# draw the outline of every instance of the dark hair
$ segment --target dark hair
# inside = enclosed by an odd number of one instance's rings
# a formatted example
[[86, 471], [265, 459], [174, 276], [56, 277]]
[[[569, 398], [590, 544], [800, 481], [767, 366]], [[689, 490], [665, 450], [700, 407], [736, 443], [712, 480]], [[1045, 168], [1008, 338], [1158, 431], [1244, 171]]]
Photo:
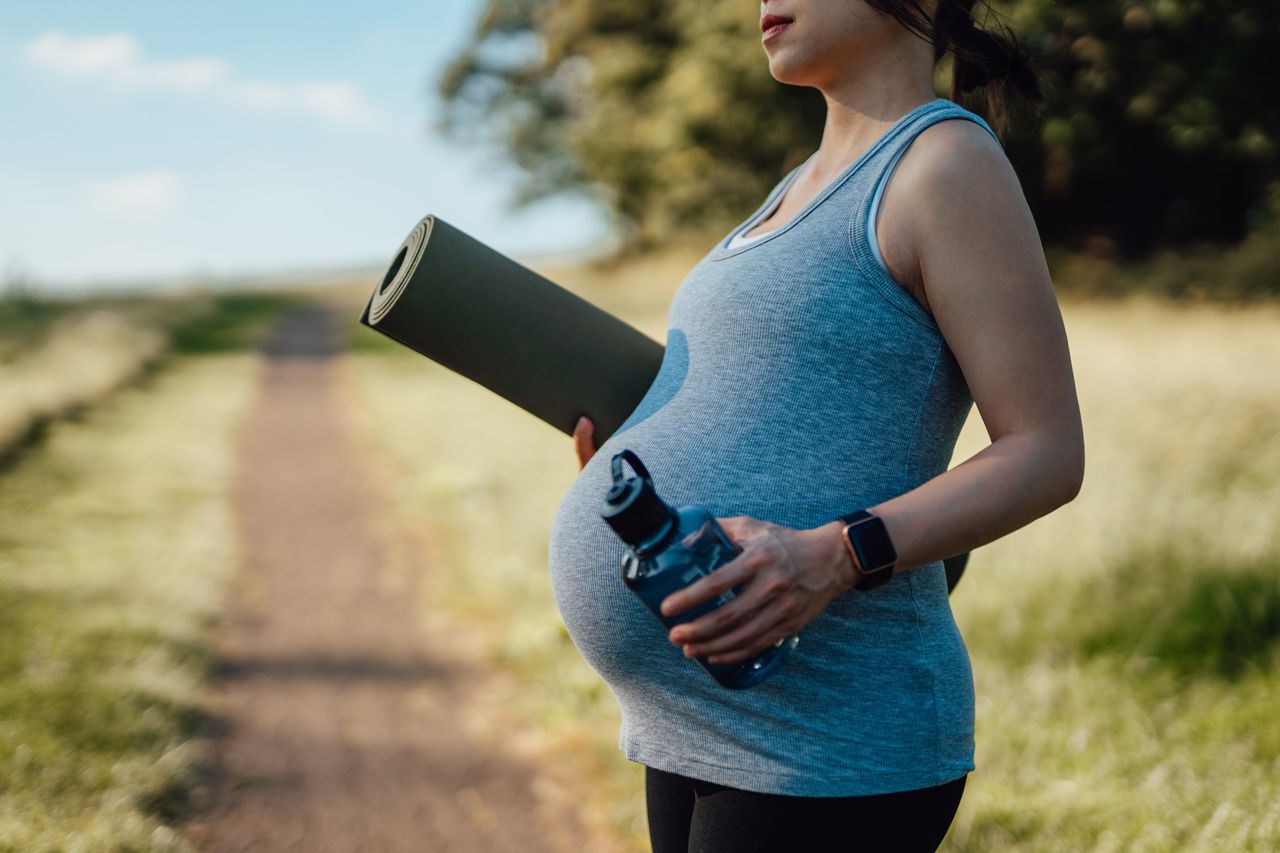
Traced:
[[1044, 106], [1044, 96], [1041, 90], [1037, 62], [1011, 29], [1000, 22], [986, 0], [981, 0], [988, 20], [995, 18], [997, 29], [993, 30], [978, 27], [971, 12], [977, 0], [937, 0], [937, 9], [932, 21], [918, 0], [864, 0], [873, 8], [896, 19], [904, 26], [934, 46], [935, 64], [950, 49], [954, 56], [951, 99], [959, 103], [964, 94], [980, 87], [985, 87], [985, 117], [1002, 138], [1007, 127], [1013, 95], [1027, 105], [1035, 116], [1039, 116]]

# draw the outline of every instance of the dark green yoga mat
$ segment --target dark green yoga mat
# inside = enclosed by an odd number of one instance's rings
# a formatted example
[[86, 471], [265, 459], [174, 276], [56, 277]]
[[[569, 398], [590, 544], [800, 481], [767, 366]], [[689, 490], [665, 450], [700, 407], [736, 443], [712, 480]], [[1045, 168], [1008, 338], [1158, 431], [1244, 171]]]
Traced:
[[628, 324], [470, 236], [432, 214], [417, 224], [398, 250], [381, 284], [373, 293], [360, 319], [362, 323], [485, 387], [571, 436], [579, 415], [586, 414], [595, 423], [593, 442], [598, 448], [636, 408], [658, 373], [665, 347]]

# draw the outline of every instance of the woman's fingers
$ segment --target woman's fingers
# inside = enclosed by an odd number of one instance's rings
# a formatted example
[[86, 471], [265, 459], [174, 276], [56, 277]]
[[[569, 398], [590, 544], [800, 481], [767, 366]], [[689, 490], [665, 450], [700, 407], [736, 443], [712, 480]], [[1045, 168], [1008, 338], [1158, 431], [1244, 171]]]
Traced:
[[[790, 558], [781, 542], [766, 531], [751, 533], [736, 542], [743, 548], [742, 552], [700, 580], [668, 596], [662, 603], [662, 611], [665, 615], [674, 616], [713, 598], [724, 591], [735, 588], [745, 581], [749, 581], [744, 600], [741, 594], [737, 600], [718, 609], [726, 609], [740, 615], [785, 591], [791, 584]], [[696, 632], [707, 616], [688, 624], [694, 626]]]
[[691, 657], [719, 651], [738, 645], [744, 628], [751, 634], [750, 624], [764, 618], [764, 627], [791, 614], [792, 607], [780, 608], [779, 602], [786, 590], [762, 574], [752, 579], [732, 601], [693, 621], [676, 626], [669, 634], [669, 639], [676, 644], [693, 646]]
[[687, 657], [707, 658], [711, 663], [730, 663], [750, 658], [799, 630], [807, 620], [800, 615], [813, 612], [813, 592], [797, 581], [799, 573], [785, 542], [768, 526], [747, 517], [718, 519], [726, 531], [744, 551], [699, 581], [669, 595], [663, 600], [661, 610], [666, 616], [675, 616], [712, 599], [730, 589], [737, 590], [733, 599], [694, 620], [677, 625], [670, 630], [668, 640], [683, 647]]
[[[695, 591], [699, 592], [689, 606], [694, 606], [726, 590], [743, 585], [734, 599], [692, 621], [675, 626], [669, 633], [669, 639], [676, 644], [697, 643], [717, 637], [771, 603], [788, 590], [788, 577], [773, 565], [776, 556], [769, 546], [751, 546], [741, 555], [694, 584], [664, 599], [664, 605]], [[682, 602], [677, 610], [682, 611], [687, 608]], [[664, 612], [671, 614], [664, 606]]]
[[779, 626], [788, 618], [786, 612], [773, 603], [761, 608], [726, 634], [698, 643], [692, 643], [684, 645], [684, 653], [689, 657], [710, 657], [712, 663], [729, 662], [744, 659], [776, 642], [780, 636]]
[[[759, 566], [757, 553], [748, 549], [714, 570], [708, 575], [684, 588], [670, 594], [660, 603], [660, 611], [667, 616], [676, 616], [724, 593], [751, 579]], [[692, 622], [679, 626], [672, 630], [682, 633], [699, 633], [709, 626], [726, 624], [745, 614], [747, 610], [742, 600], [736, 600], [722, 606]]]
[[594, 425], [591, 419], [585, 415], [581, 415], [576, 424], [573, 435], [576, 453], [579, 461], [580, 470], [585, 466], [596, 450], [593, 439]]

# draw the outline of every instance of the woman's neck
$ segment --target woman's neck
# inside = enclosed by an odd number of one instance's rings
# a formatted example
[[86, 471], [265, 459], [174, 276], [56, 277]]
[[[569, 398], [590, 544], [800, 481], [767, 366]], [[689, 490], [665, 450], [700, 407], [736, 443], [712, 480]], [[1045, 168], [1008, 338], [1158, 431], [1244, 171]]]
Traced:
[[892, 44], [845, 67], [840, 79], [819, 89], [828, 105], [821, 143], [809, 166], [817, 177], [833, 178], [863, 153], [896, 121], [912, 109], [934, 99], [932, 46], [915, 38], [915, 45]]

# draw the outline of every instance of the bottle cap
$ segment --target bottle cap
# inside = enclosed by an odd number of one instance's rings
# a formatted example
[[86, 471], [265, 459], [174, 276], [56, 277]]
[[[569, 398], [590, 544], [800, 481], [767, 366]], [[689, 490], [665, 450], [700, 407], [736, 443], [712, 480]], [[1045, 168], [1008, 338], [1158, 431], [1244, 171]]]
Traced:
[[[659, 533], [662, 529], [675, 521], [675, 513], [657, 494], [648, 471], [632, 451], [624, 450], [614, 456], [612, 461], [613, 485], [607, 494], [603, 505], [602, 516], [622, 540], [629, 545], [635, 546]], [[621, 464], [623, 459], [627, 460], [641, 476], [623, 478]]]

